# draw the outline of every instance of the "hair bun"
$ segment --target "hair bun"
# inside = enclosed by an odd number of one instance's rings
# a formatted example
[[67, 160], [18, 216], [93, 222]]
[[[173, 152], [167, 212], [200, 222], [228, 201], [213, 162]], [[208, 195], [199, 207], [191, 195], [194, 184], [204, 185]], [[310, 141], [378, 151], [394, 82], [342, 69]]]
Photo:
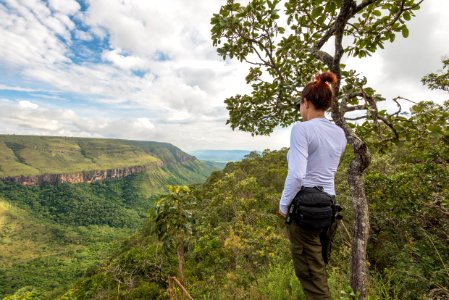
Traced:
[[325, 83], [332, 84], [337, 82], [337, 79], [335, 74], [331, 72], [324, 72], [320, 74], [319, 74], [315, 77], [315, 81], [318, 83]]

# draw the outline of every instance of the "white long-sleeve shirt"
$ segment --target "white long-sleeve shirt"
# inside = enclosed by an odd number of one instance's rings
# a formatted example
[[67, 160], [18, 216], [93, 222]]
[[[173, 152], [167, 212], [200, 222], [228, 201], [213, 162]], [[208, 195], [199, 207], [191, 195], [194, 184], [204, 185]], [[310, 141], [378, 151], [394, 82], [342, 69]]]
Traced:
[[347, 141], [343, 130], [335, 124], [324, 118], [315, 118], [308, 121], [296, 123], [292, 128], [290, 140], [290, 148], [287, 155], [288, 165], [288, 173], [286, 178], [283, 192], [279, 204], [280, 211], [285, 214], [288, 212], [288, 207], [302, 186], [309, 187], [322, 186], [327, 193], [331, 195], [335, 195], [334, 180], [335, 174], [340, 161], [341, 156], [346, 148]]

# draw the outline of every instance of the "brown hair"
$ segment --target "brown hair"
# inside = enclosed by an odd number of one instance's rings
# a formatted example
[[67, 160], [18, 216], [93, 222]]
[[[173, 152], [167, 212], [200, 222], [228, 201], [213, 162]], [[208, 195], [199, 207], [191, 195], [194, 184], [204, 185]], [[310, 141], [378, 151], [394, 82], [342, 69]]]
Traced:
[[315, 76], [314, 81], [307, 84], [303, 90], [301, 96], [301, 103], [303, 103], [305, 98], [313, 104], [316, 109], [321, 110], [326, 110], [332, 105], [333, 88], [331, 84], [336, 83], [337, 79], [335, 74], [331, 72], [324, 72]]

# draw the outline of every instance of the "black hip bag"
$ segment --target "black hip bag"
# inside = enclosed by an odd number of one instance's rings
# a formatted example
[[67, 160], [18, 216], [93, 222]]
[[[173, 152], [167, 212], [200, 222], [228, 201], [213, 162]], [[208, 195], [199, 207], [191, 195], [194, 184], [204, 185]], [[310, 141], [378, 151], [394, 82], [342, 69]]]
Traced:
[[289, 208], [286, 223], [290, 224], [294, 221], [300, 226], [307, 229], [321, 229], [330, 226], [333, 221], [335, 221], [335, 216], [338, 211], [338, 206], [335, 201], [335, 196], [332, 196], [325, 192], [322, 187], [318, 186], [316, 187], [302, 187], [293, 200]]

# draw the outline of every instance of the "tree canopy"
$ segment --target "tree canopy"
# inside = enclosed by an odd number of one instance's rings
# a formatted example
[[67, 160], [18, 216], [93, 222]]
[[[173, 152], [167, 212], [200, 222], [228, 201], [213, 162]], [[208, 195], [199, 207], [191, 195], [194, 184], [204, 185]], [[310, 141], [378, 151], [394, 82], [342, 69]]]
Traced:
[[398, 34], [408, 38], [409, 32], [406, 22], [411, 20], [422, 1], [406, 0], [369, 0], [359, 1], [347, 0], [343, 1], [329, 0], [292, 0], [284, 1], [254, 0], [245, 5], [233, 0], [229, 0], [211, 20], [213, 42], [222, 58], [235, 58], [251, 65], [245, 81], [253, 88], [250, 95], [236, 95], [225, 99], [230, 116], [228, 122], [233, 129], [237, 128], [255, 134], [270, 134], [277, 125], [286, 127], [298, 119], [294, 104], [300, 97], [301, 87], [308, 83], [317, 72], [326, 68], [336, 73], [339, 81], [336, 87], [338, 102], [332, 111], [342, 113], [371, 107], [369, 102], [384, 99], [371, 88], [366, 87], [367, 80], [358, 76], [356, 70], [349, 70], [341, 62], [343, 55], [362, 58], [370, 55], [380, 48], [384, 48], [386, 43], [393, 42]]
[[449, 57], [448, 59], [447, 57], [442, 59], [443, 67], [439, 72], [435, 73], [430, 73], [423, 77], [422, 79], [422, 83], [426, 85], [431, 89], [438, 89], [449, 92]]

